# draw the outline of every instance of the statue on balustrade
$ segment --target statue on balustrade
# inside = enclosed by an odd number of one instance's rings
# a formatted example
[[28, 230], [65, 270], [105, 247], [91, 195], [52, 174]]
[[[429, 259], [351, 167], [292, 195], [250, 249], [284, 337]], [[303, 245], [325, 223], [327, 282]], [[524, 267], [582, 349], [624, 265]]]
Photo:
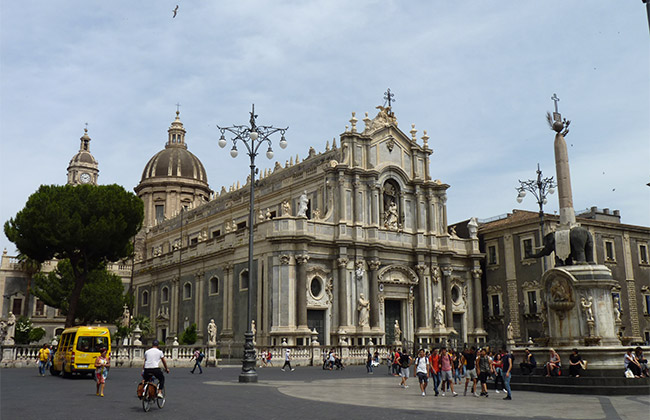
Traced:
[[365, 299], [364, 294], [360, 293], [358, 300], [358, 304], [357, 309], [359, 312], [359, 318], [358, 323], [360, 327], [368, 326], [369, 316], [369, 310], [370, 304], [369, 300]]
[[211, 320], [207, 327], [208, 337], [208, 344], [211, 345], [216, 345], [217, 329], [217, 327], [214, 321], [214, 319], [211, 319]]

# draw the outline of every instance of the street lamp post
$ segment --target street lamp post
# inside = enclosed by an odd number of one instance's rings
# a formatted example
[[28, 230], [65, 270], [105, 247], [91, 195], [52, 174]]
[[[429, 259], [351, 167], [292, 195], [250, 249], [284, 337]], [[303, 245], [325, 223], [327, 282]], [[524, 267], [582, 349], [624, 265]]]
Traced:
[[[526, 191], [531, 192], [535, 197], [539, 207], [539, 211], [541, 234], [541, 243], [543, 243], [545, 234], [543, 205], [547, 203], [547, 199], [546, 198], [548, 194], [553, 194], [556, 186], [553, 177], [546, 178], [542, 178], [542, 173], [538, 162], [537, 175], [537, 180], [529, 180], [523, 181], [519, 180], [520, 186], [516, 188], [518, 192], [517, 202], [521, 203], [526, 195]], [[546, 262], [543, 258], [543, 268], [546, 272]]]
[[238, 125], [227, 127], [217, 126], [221, 133], [218, 143], [221, 148], [225, 147], [228, 143], [225, 137], [226, 132], [234, 136], [231, 140], [233, 144], [230, 154], [235, 159], [238, 154], [237, 145], [238, 141], [244, 144], [250, 159], [250, 177], [249, 220], [248, 224], [249, 234], [248, 279], [247, 324], [245, 335], [244, 352], [242, 363], [242, 371], [239, 376], [239, 382], [257, 382], [258, 378], [256, 370], [256, 354], [253, 341], [253, 333], [251, 329], [252, 319], [252, 284], [257, 284], [253, 279], [254, 237], [253, 233], [254, 219], [254, 192], [256, 168], [255, 161], [260, 146], [264, 143], [268, 143], [268, 149], [266, 155], [269, 160], [273, 158], [270, 136], [278, 132], [282, 133], [279, 145], [283, 150], [288, 145], [284, 135], [288, 128], [277, 128], [270, 126], [257, 126], [255, 113], [253, 104], [249, 122], [250, 126]]

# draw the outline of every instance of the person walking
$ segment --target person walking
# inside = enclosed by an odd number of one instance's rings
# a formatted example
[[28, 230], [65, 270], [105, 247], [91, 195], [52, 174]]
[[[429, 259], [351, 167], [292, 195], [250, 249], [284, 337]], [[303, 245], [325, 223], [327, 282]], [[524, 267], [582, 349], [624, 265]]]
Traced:
[[435, 396], [438, 396], [439, 394], [438, 388], [440, 384], [440, 376], [439, 371], [440, 373], [439, 361], [440, 357], [439, 355], [439, 351], [436, 347], [435, 349], [433, 349], [429, 358], [429, 368], [430, 376], [433, 380], [433, 385]]
[[50, 359], [50, 350], [48, 344], [44, 344], [37, 354], [37, 356], [39, 371], [40, 376], [45, 376], [46, 369]]
[[195, 360], [195, 362], [194, 366], [191, 371], [192, 375], [197, 367], [198, 367], [199, 371], [199, 374], [203, 374], [202, 373], [201, 363], [204, 358], [204, 354], [201, 352], [199, 348], [196, 348], [190, 360], [190, 361]]
[[401, 378], [400, 387], [404, 388], [408, 388], [408, 385], [406, 383], [410, 375], [410, 365], [412, 360], [405, 348], [400, 355], [399, 361], [400, 369], [400, 374], [399, 374]]
[[[503, 368], [502, 355], [498, 352], [497, 352], [492, 363], [493, 370], [495, 375], [495, 388], [497, 395], [501, 389], [505, 390], [505, 386], [503, 376]], [[501, 382], [501, 388], [499, 386]]]
[[100, 355], [95, 360], [95, 367], [96, 391], [96, 395], [99, 396], [104, 397], [104, 392], [105, 383], [108, 373], [108, 369], [110, 366], [110, 356], [107, 355], [107, 348], [100, 348]]
[[287, 348], [285, 351], [285, 361], [283, 366], [280, 370], [285, 371], [285, 367], [289, 366], [290, 371], [295, 371], [295, 369], [291, 367], [290, 360], [291, 360], [290, 353], [290, 349]]
[[448, 353], [446, 348], [442, 348], [440, 356], [440, 362], [439, 362], [442, 387], [441, 395], [444, 397], [445, 395], [444, 388], [446, 384], [451, 391], [455, 398], [458, 394], [454, 391], [453, 376], [452, 370], [453, 368], [453, 361], [451, 355]]
[[511, 395], [511, 389], [510, 384], [512, 367], [514, 362], [513, 354], [508, 352], [504, 348], [502, 351], [503, 355], [501, 361], [502, 359], [503, 366], [502, 370], [505, 387], [507, 394], [504, 400], [512, 400]]
[[473, 345], [470, 349], [463, 352], [462, 356], [466, 364], [466, 379], [465, 383], [464, 396], [468, 395], [467, 394], [467, 390], [470, 380], [472, 381], [472, 385], [471, 392], [474, 397], [480, 397], [476, 391], [477, 379], [476, 366], [476, 359], [475, 348]]
[[367, 358], [366, 363], [367, 373], [372, 374], [373, 374], [373, 358], [372, 354], [369, 349], [367, 352]]
[[429, 372], [429, 361], [425, 354], [424, 350], [421, 348], [418, 352], [418, 355], [415, 361], [415, 373], [418, 378], [421, 391], [423, 397], [426, 396], [426, 388], [428, 384]]
[[485, 349], [481, 349], [478, 356], [476, 360], [477, 361], [476, 366], [478, 377], [480, 381], [481, 385], [481, 396], [488, 397], [487, 384], [488, 376], [492, 373], [492, 369], [491, 362], [487, 354]]

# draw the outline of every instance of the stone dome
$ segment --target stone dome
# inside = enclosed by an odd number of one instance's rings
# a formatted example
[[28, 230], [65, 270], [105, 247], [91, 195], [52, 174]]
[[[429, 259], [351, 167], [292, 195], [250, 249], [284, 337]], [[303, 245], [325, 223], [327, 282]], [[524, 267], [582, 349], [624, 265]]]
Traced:
[[168, 141], [164, 149], [153, 156], [145, 166], [140, 182], [163, 178], [182, 178], [190, 180], [199, 181], [207, 186], [208, 182], [206, 170], [200, 160], [188, 150], [185, 141], [185, 130], [177, 112], [176, 118], [169, 129]]

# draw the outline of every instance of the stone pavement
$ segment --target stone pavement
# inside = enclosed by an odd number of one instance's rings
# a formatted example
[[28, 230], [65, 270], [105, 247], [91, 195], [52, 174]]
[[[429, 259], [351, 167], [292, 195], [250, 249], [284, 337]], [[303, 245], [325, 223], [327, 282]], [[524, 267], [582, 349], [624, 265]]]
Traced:
[[135, 390], [139, 377], [140, 369], [113, 368], [109, 375], [104, 398], [95, 397], [93, 380], [82, 378], [66, 379], [51, 376], [39, 377], [36, 369], [0, 369], [0, 419], [41, 420], [82, 418], [101, 419], [128, 419], [154, 416], [158, 419], [203, 419], [207, 418], [244, 419], [421, 419], [437, 417], [447, 420], [464, 419], [550, 418], [555, 419], [650, 419], [650, 396], [589, 396], [515, 392], [512, 401], [502, 401], [503, 395], [491, 392], [488, 398], [463, 397], [461, 391], [458, 397], [421, 396], [416, 378], [409, 378], [409, 389], [398, 388], [399, 379], [386, 374], [386, 368], [382, 366], [376, 369], [374, 375], [366, 375], [364, 367], [354, 366], [341, 371], [324, 371], [318, 367], [298, 367], [295, 372], [282, 372], [278, 367], [259, 369], [259, 384], [238, 384], [240, 367], [205, 368], [203, 375], [189, 374], [189, 369], [175, 368], [167, 378], [168, 403], [163, 409], [153, 408], [150, 413], [143, 413], [139, 400], [135, 396]]

